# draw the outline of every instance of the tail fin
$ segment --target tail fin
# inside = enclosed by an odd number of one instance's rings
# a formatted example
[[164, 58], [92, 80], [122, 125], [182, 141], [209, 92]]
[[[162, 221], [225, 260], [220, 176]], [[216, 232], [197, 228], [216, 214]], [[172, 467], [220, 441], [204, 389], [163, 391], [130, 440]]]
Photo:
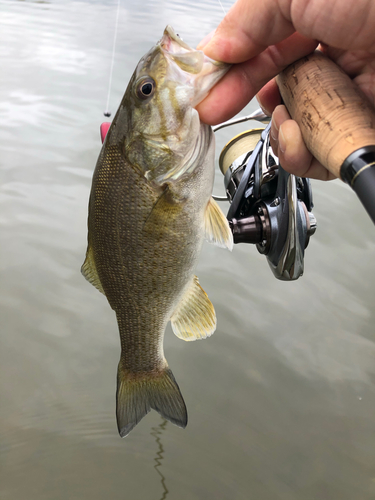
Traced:
[[127, 436], [131, 431], [151, 409], [155, 409], [161, 416], [180, 427], [185, 428], [187, 424], [187, 411], [184, 401], [172, 372], [168, 367], [162, 371], [157, 373], [153, 372], [144, 372], [139, 374], [131, 373], [122, 369], [120, 363], [118, 368], [117, 385], [117, 401], [116, 410], [118, 430], [121, 437]]

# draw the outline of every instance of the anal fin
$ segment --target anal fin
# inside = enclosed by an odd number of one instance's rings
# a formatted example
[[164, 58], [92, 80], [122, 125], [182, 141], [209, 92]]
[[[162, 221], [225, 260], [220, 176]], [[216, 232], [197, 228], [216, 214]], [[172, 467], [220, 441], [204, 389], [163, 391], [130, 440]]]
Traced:
[[208, 241], [220, 247], [227, 248], [231, 251], [233, 248], [233, 236], [228, 221], [216, 201], [212, 197], [207, 205], [205, 213], [205, 236]]
[[195, 275], [188, 289], [178, 305], [171, 318], [171, 326], [176, 336], [186, 341], [192, 341], [206, 338], [212, 335], [216, 328], [216, 316], [214, 308], [207, 295], [200, 285], [197, 277]]
[[91, 245], [89, 244], [87, 249], [86, 256], [85, 260], [81, 268], [81, 272], [86, 279], [88, 281], [94, 286], [102, 293], [105, 295], [105, 293], [99, 278], [96, 267], [93, 255], [93, 251]]

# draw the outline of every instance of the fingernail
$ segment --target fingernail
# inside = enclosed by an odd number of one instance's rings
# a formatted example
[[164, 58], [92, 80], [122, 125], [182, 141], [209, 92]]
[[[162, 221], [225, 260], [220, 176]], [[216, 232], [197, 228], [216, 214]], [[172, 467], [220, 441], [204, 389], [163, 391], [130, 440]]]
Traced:
[[279, 133], [279, 139], [278, 137], [279, 143], [279, 147], [282, 153], [285, 153], [286, 147], [286, 143], [285, 136], [283, 134], [282, 129], [280, 126]]
[[271, 120], [271, 125], [270, 134], [272, 139], [277, 143], [278, 141], [278, 128], [274, 119]]
[[256, 97], [256, 98], [259, 105], [265, 115], [270, 116], [273, 114], [267, 110], [263, 105], [258, 96], [257, 94]]

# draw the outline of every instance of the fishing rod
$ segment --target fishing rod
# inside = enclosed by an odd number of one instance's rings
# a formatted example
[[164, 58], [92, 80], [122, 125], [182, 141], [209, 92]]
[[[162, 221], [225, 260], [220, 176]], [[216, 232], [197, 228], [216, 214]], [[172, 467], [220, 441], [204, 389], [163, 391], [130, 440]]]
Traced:
[[291, 65], [276, 78], [282, 98], [292, 117], [299, 124], [305, 143], [312, 154], [332, 173], [351, 186], [364, 206], [373, 222], [375, 222], [375, 111], [354, 82], [331, 60], [319, 51], [315, 52]]
[[[227, 216], [236, 243], [249, 243], [256, 244], [258, 251], [265, 255], [276, 278], [288, 281], [298, 279], [304, 272], [304, 252], [318, 224], [312, 212], [313, 202], [310, 180], [291, 175], [284, 170], [269, 144], [270, 124], [264, 129], [251, 129], [236, 136], [224, 147], [219, 159], [220, 168], [224, 176], [226, 197], [231, 204]], [[308, 149], [329, 171], [350, 185], [357, 194], [371, 218], [375, 223], [375, 112], [348, 76], [334, 63], [320, 52], [316, 51], [285, 69], [276, 79], [284, 102], [293, 119], [297, 121]], [[214, 128], [214, 130], [252, 119], [265, 122], [270, 119], [259, 110], [249, 116], [231, 120]]]

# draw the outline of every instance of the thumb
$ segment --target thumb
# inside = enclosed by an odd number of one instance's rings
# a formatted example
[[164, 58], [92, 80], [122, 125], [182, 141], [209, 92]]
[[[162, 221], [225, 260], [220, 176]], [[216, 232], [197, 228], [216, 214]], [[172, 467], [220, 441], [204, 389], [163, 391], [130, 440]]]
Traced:
[[237, 0], [219, 25], [215, 32], [202, 40], [197, 49], [203, 49], [206, 55], [213, 59], [229, 63], [241, 63], [261, 53], [266, 47], [276, 44], [291, 35], [295, 30], [288, 14], [284, 15], [278, 2], [271, 0], [262, 0], [261, 2], [253, 0]]

